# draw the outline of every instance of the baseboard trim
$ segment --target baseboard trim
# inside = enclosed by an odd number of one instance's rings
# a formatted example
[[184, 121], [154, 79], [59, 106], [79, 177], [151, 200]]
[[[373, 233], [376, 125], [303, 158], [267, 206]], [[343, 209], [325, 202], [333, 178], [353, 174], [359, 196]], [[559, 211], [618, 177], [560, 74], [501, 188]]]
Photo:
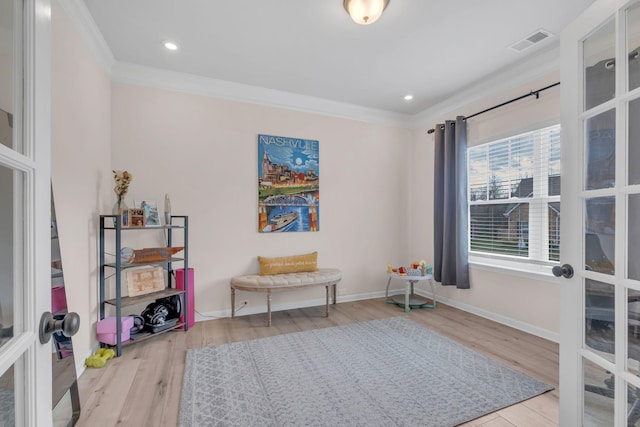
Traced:
[[79, 360], [78, 359], [78, 354], [74, 352], [75, 363], [77, 379], [79, 379], [86, 369], [87, 368], [85, 362], [87, 358], [93, 355], [98, 348], [100, 348], [100, 344], [98, 343], [94, 346], [96, 347], [91, 347], [90, 350], [87, 355]]
[[[302, 308], [324, 306], [325, 302], [325, 298], [318, 298], [316, 299], [290, 302], [278, 304], [272, 304], [272, 312]], [[336, 302], [340, 303], [357, 301], [370, 299], [381, 298], [385, 296], [385, 291], [380, 291], [376, 292], [341, 296], [339, 294]], [[231, 316], [231, 309], [225, 310], [206, 312], [195, 312], [195, 322], [221, 318], [227, 318]], [[267, 308], [266, 304], [247, 306], [241, 306], [236, 309], [236, 316], [243, 316], [257, 314], [266, 313]], [[400, 294], [404, 292], [401, 288], [396, 290], [389, 290], [390, 295]]]
[[[560, 337], [558, 333], [542, 328], [505, 316], [500, 315], [447, 297], [437, 296], [437, 302], [441, 302], [447, 305], [464, 311], [493, 321], [548, 340], [559, 344]], [[415, 289], [416, 294], [420, 295], [427, 298], [432, 298], [432, 293], [420, 289]]]
[[[468, 304], [462, 303], [456, 300], [440, 296], [437, 296], [437, 301], [450, 306], [522, 331], [559, 344], [559, 334], [527, 323], [491, 312]], [[305, 300], [272, 305], [272, 312], [301, 308], [324, 306], [325, 302], [324, 298]], [[381, 291], [368, 293], [358, 294], [342, 296], [338, 296], [338, 303], [357, 301], [384, 297], [385, 293]], [[196, 322], [220, 318], [227, 318], [231, 316], [231, 309], [201, 313], [196, 311], [195, 318]], [[236, 309], [236, 316], [242, 316], [266, 313], [267, 309], [266, 304], [243, 307]], [[422, 289], [415, 289], [416, 294], [432, 299], [432, 294]], [[403, 294], [403, 289], [389, 290], [390, 295]]]

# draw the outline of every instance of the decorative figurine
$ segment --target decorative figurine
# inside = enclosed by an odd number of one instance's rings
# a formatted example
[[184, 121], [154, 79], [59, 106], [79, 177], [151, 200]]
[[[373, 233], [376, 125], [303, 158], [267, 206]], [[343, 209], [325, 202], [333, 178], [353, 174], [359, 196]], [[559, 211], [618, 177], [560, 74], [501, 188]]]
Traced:
[[419, 263], [420, 268], [421, 272], [421, 273], [424, 277], [426, 274], [426, 262], [425, 260], [421, 260]]

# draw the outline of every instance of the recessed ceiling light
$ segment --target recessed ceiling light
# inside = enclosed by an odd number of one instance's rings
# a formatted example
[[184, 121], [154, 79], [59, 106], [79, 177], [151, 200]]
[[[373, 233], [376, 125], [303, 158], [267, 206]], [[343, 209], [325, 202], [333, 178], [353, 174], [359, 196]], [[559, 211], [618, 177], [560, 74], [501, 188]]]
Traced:
[[175, 43], [171, 42], [165, 42], [164, 45], [166, 49], [174, 51], [178, 49], [178, 47]]
[[405, 101], [409, 101], [413, 99], [413, 95], [409, 94], [407, 95], [405, 95], [404, 98]]

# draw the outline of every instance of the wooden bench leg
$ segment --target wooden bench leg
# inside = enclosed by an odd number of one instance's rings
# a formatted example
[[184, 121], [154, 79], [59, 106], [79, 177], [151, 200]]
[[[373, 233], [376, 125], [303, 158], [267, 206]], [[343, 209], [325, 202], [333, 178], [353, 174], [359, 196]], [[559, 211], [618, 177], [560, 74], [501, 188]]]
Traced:
[[267, 326], [269, 326], [270, 327], [272, 322], [271, 319], [271, 290], [268, 290], [267, 295]]
[[332, 285], [333, 289], [333, 304], [335, 305], [337, 301], [337, 284], [334, 284]]
[[329, 291], [330, 285], [326, 285], [328, 286], [325, 286], [326, 294], [326, 308], [325, 317], [329, 317], [329, 299], [330, 289]]
[[231, 314], [232, 320], [235, 316], [235, 288], [231, 288]]

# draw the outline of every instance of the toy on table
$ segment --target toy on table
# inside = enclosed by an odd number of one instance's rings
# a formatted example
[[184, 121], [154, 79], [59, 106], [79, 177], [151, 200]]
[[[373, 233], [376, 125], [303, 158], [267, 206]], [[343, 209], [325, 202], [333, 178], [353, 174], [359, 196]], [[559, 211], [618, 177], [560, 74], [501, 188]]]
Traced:
[[410, 269], [403, 266], [397, 268], [393, 268], [391, 263], [387, 263], [387, 272], [391, 274], [391, 273], [395, 273], [402, 276], [407, 275], [412, 275], [417, 276], [419, 275], [424, 276], [431, 273], [432, 270], [430, 265], [426, 263], [425, 259], [420, 261], [412, 263]]
[[406, 267], [401, 266], [397, 268], [393, 268], [391, 264], [389, 262], [387, 265], [387, 272], [390, 273], [395, 273], [399, 275], [405, 275], [407, 274], [407, 270]]
[[112, 349], [101, 348], [96, 351], [94, 355], [91, 356], [86, 359], [85, 363], [87, 367], [101, 368], [104, 367], [107, 361], [115, 356], [115, 351]]

